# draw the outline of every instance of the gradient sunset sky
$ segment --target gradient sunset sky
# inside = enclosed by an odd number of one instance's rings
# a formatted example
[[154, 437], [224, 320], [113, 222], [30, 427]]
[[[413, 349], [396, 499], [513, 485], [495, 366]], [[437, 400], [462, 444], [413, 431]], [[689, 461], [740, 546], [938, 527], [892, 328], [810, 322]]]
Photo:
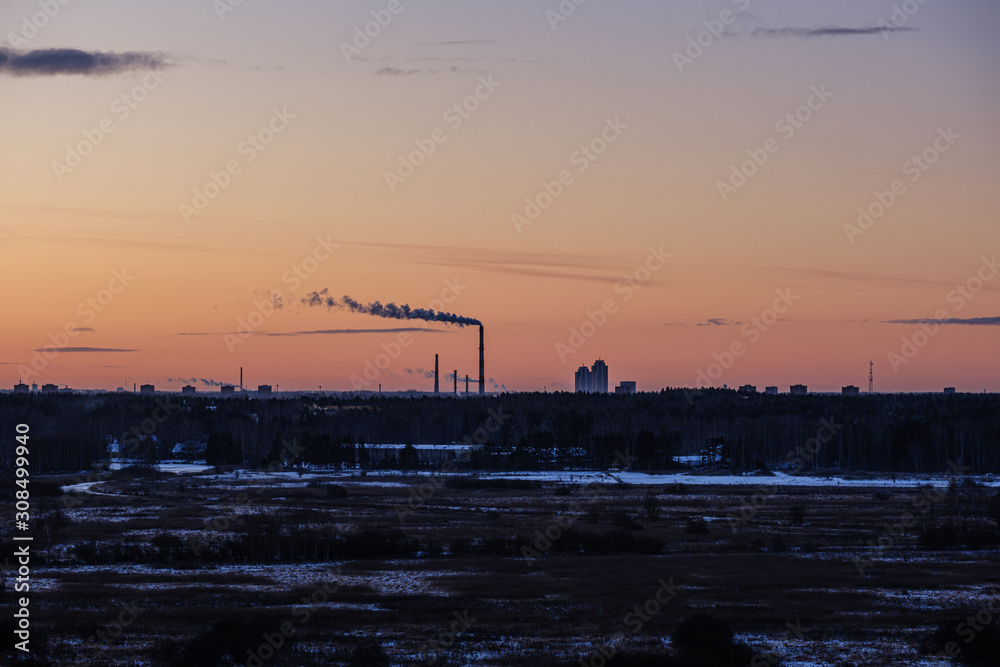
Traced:
[[[442, 371], [479, 374], [476, 327], [383, 319], [301, 303], [312, 292], [447, 310], [485, 322], [489, 390], [571, 389], [574, 369], [603, 357], [613, 383], [634, 379], [642, 390], [694, 385], [719, 362], [712, 385], [806, 385], [818, 392], [867, 385], [868, 361], [874, 360], [878, 391], [1000, 391], [1000, 277], [993, 263], [1000, 252], [1000, 4], [992, 0], [875, 0], [826, 2], [794, 0], [588, 0], [563, 18], [559, 0], [399, 0], [399, 12], [348, 60], [344, 50], [391, 2], [220, 0], [42, 2], [10, 0], [1, 4], [0, 263], [5, 288], [0, 357], [9, 387], [20, 381], [111, 389], [134, 381], [174, 390], [193, 378], [236, 383], [242, 365], [250, 387], [344, 390], [403, 335], [409, 342], [369, 388], [431, 389], [427, 374], [439, 352]], [[403, 182], [385, 176], [428, 140], [436, 147]], [[562, 193], [528, 225], [525, 210], [563, 173]], [[196, 198], [230, 162], [237, 172], [195, 216]], [[738, 188], [721, 188], [747, 160], [767, 154]], [[270, 126], [281, 130], [260, 150], [245, 142]], [[893, 198], [883, 215], [858, 228], [859, 209], [878, 209]], [[578, 152], [603, 135], [614, 139], [599, 156]], [[774, 322], [770, 317], [779, 293], [795, 297]], [[591, 329], [587, 318], [610, 303], [612, 312]], [[260, 324], [249, 337], [231, 337], [253, 319]], [[926, 153], [936, 161], [921, 167], [911, 160]]]

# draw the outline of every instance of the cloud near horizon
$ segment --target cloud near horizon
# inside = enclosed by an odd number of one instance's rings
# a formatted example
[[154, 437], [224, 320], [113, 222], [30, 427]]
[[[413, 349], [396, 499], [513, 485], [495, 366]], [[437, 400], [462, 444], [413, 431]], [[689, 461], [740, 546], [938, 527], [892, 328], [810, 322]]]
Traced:
[[46, 352], [55, 351], [61, 353], [129, 353], [136, 352], [139, 350], [133, 349], [111, 348], [85, 347], [71, 347], [51, 348], [40, 348], [31, 351], [36, 352]]
[[916, 325], [923, 324], [981, 326], [1000, 326], [1000, 316], [993, 316], [991, 317], [961, 318], [946, 318], [942, 319], [926, 318], [887, 320], [882, 323]]
[[[793, 38], [829, 37], [880, 35], [891, 33], [917, 30], [913, 28], [887, 24], [874, 26], [856, 28], [837, 26], [826, 26], [809, 28], [799, 27], [767, 28], [758, 27], [752, 30], [749, 34], [754, 37]], [[734, 35], [739, 33], [729, 33]]]
[[166, 55], [161, 53], [141, 52], [112, 52], [90, 51], [68, 48], [39, 49], [26, 51], [0, 47], [0, 75], [7, 75], [19, 77], [71, 75], [94, 76], [105, 76], [137, 70], [162, 69], [170, 64]]

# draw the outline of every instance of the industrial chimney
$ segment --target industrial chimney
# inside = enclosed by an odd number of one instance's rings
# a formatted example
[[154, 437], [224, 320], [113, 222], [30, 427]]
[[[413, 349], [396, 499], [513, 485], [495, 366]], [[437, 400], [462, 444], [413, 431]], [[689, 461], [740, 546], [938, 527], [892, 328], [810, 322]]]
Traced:
[[439, 392], [439, 355], [435, 353], [435, 359], [434, 382], [434, 392], [436, 396]]
[[457, 368], [454, 372], [454, 393], [457, 397], [458, 393], [458, 375]]
[[479, 328], [480, 336], [479, 361], [479, 392], [480, 396], [484, 396], [485, 392], [484, 354], [484, 328], [481, 324]]

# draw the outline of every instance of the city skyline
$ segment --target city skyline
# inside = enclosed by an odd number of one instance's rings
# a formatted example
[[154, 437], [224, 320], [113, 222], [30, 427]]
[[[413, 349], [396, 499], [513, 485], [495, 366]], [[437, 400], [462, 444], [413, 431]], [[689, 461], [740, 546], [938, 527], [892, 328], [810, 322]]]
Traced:
[[7, 92], [0, 183], [0, 269], [9, 289], [0, 356], [8, 388], [22, 382], [114, 390], [127, 378], [179, 391], [185, 377], [232, 383], [233, 368], [251, 367], [257, 382], [294, 390], [406, 390], [429, 385], [430, 362], [439, 353], [444, 391], [453, 371], [478, 378], [474, 319], [488, 329], [485, 391], [573, 390], [573, 370], [597, 358], [612, 360], [616, 376], [648, 390], [664, 387], [805, 385], [817, 393], [866, 386], [872, 358], [878, 392], [1000, 391], [995, 345], [1000, 316], [996, 180], [1000, 175], [1000, 83], [995, 76], [1000, 50], [992, 34], [1000, 7], [984, 0], [950, 3], [768, 1], [583, 3], [569, 13], [558, 2], [461, 5], [379, 1], [347, 6], [310, 1], [289, 6], [185, 1], [133, 11], [122, 0], [63, 4], [16, 0], [0, 7], [0, 78]]

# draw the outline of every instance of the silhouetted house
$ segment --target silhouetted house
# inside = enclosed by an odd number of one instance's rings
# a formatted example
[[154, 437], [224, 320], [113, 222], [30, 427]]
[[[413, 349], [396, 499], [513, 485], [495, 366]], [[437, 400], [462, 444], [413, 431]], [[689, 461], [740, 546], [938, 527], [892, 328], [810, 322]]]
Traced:
[[189, 440], [182, 443], [177, 443], [171, 451], [173, 457], [186, 460], [204, 459], [206, 448], [206, 443], [199, 442], [194, 440]]
[[155, 386], [151, 384], [145, 384], [140, 386], [140, 395], [151, 395], [155, 394]]
[[221, 395], [226, 396], [231, 396], [235, 394], [235, 387], [231, 385], [225, 385], [220, 388]]
[[49, 383], [42, 386], [42, 393], [58, 393], [58, 386], [54, 384]]
[[19, 383], [14, 386], [14, 393], [29, 393], [29, 386], [24, 383]]
[[769, 386], [765, 388], [765, 394], [770, 395], [776, 395], [779, 393], [778, 388], [777, 386]]
[[270, 396], [272, 393], [272, 386], [268, 385], [258, 385], [257, 392], [258, 396]]
[[483, 445], [455, 443], [448, 445], [438, 445], [424, 444], [412, 445], [390, 444], [372, 444], [364, 446], [367, 458], [372, 464], [381, 465], [394, 465], [406, 462], [416, 465], [436, 465], [448, 461], [468, 461], [474, 453], [483, 449]]
[[615, 389], [616, 394], [632, 395], [637, 393], [637, 383], [633, 381], [622, 381]]
[[804, 395], [808, 394], [808, 388], [804, 385], [798, 384], [790, 386], [790, 394], [795, 395]]
[[860, 390], [858, 386], [849, 385], [842, 388], [842, 394], [846, 396], [856, 396], [860, 395]]
[[748, 384], [746, 385], [740, 386], [738, 392], [748, 394], [753, 394], [757, 393], [757, 387], [753, 385]]
[[197, 390], [195, 386], [187, 385], [182, 388], [181, 393], [183, 395], [195, 395]]
[[952, 395], [950, 394], [956, 394], [956, 388], [954, 387], [945, 387], [943, 391], [944, 394]]

